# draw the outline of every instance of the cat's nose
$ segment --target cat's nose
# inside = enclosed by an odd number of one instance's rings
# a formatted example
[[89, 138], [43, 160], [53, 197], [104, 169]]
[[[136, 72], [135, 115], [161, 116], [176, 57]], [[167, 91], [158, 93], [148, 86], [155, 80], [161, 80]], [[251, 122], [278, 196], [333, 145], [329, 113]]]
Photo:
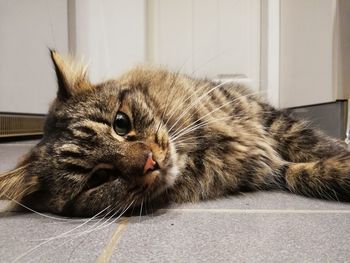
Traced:
[[126, 153], [123, 157], [116, 160], [117, 162], [116, 164], [118, 169], [122, 171], [124, 175], [129, 176], [140, 176], [144, 175], [148, 172], [159, 168], [158, 164], [151, 148], [147, 144], [140, 142], [134, 142], [127, 145]]
[[150, 171], [154, 170], [157, 166], [157, 162], [153, 159], [153, 154], [154, 153], [150, 152], [148, 153], [148, 157], [144, 166], [144, 168], [143, 173], [145, 174], [149, 171]]

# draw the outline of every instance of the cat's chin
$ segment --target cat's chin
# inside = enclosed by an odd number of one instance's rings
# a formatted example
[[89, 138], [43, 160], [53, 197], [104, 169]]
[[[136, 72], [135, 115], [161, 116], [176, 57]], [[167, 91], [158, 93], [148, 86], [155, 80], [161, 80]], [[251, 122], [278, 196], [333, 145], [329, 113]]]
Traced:
[[181, 166], [185, 165], [181, 160], [180, 156], [177, 152], [175, 147], [173, 143], [169, 143], [169, 161], [168, 166], [165, 173], [164, 180], [165, 188], [168, 188], [174, 185], [176, 180], [178, 177], [180, 173]]
[[179, 174], [179, 170], [178, 170], [177, 166], [174, 165], [167, 169], [167, 170], [163, 175], [159, 175], [163, 178], [161, 178], [161, 182], [157, 188], [155, 190], [155, 195], [158, 195], [163, 192], [168, 188], [170, 188], [174, 185], [177, 178]]

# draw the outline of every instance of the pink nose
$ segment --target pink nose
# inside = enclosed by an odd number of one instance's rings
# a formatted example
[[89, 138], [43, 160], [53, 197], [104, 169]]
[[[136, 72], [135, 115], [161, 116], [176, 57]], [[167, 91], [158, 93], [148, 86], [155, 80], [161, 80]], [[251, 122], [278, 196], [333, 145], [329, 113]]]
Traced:
[[145, 164], [144, 169], [144, 174], [148, 172], [150, 170], [154, 170], [154, 168], [156, 164], [156, 163], [153, 159], [153, 155], [151, 151], [148, 155], [148, 158]]

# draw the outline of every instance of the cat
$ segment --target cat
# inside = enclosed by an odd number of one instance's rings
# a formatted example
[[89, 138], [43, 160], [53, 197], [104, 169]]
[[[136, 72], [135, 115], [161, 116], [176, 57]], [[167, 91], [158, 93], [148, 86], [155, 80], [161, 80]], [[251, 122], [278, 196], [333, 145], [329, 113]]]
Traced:
[[23, 159], [14, 170], [0, 174], [0, 194], [2, 198], [12, 200], [37, 210], [70, 216], [90, 216], [122, 213], [132, 206], [139, 206], [145, 203], [194, 202], [218, 198], [245, 191], [268, 190], [282, 190], [313, 197], [346, 201], [350, 200], [350, 154], [344, 143], [308, 126], [306, 122], [292, 117], [287, 111], [276, 109], [267, 103], [262, 97], [239, 84], [228, 81], [221, 83], [205, 79], [197, 79], [184, 74], [146, 66], [136, 67], [118, 78], [93, 85], [88, 79], [85, 68], [61, 57], [56, 51], [51, 50], [51, 56], [57, 77], [58, 89], [56, 98], [50, 107], [44, 127], [44, 137]]

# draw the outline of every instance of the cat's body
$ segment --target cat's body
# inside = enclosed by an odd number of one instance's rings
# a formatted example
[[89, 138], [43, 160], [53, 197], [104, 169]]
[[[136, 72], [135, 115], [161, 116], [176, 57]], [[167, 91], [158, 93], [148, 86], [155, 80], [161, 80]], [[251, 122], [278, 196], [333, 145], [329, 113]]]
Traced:
[[136, 68], [119, 78], [96, 85], [89, 83], [82, 71], [74, 71], [53, 51], [52, 56], [56, 70], [59, 86], [58, 96], [51, 108], [46, 122], [44, 138], [15, 170], [3, 175], [0, 180], [0, 189], [4, 197], [20, 201], [34, 208], [69, 215], [90, 216], [103, 211], [109, 213], [121, 212], [132, 206], [136, 206], [146, 202], [190, 202], [216, 198], [248, 190], [281, 189], [310, 196], [338, 200], [350, 200], [350, 154], [343, 143], [308, 127], [306, 123], [289, 116], [286, 112], [274, 109], [255, 93], [232, 82], [216, 83], [162, 70], [143, 67]]

